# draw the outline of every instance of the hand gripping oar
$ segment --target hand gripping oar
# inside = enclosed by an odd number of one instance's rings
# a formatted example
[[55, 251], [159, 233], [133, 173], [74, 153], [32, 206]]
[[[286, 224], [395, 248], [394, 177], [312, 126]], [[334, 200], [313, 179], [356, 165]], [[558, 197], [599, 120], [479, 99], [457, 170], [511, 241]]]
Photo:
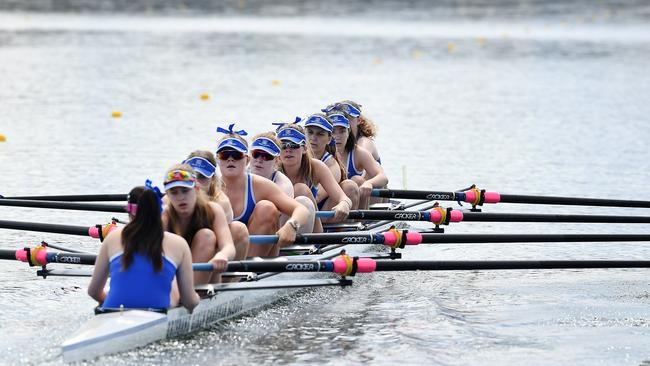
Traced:
[[99, 225], [99, 224], [92, 227], [75, 226], [54, 224], [38, 223], [0, 220], [0, 229], [12, 229], [19, 230], [43, 232], [64, 234], [84, 236], [88, 236], [102, 240], [116, 227], [117, 227], [115, 221], [109, 224]]
[[93, 194], [91, 195], [63, 195], [41, 196], [21, 196], [3, 197], [6, 199], [35, 200], [46, 201], [61, 201], [84, 202], [112, 201], [127, 201], [128, 194]]
[[35, 200], [14, 199], [0, 199], [0, 206], [28, 207], [35, 208], [63, 209], [70, 210], [92, 211], [120, 213], [127, 213], [126, 206], [122, 205], [99, 204], [89, 203], [67, 202]]
[[490, 192], [472, 187], [469, 191], [455, 192], [424, 191], [410, 190], [373, 189], [371, 195], [379, 197], [415, 199], [425, 199], [441, 201], [448, 201], [467, 202], [471, 204], [473, 209], [486, 203], [512, 203], [535, 204], [558, 205], [596, 206], [617, 207], [650, 208], [650, 201], [594, 198], [567, 197], [549, 196], [501, 194], [497, 192]]

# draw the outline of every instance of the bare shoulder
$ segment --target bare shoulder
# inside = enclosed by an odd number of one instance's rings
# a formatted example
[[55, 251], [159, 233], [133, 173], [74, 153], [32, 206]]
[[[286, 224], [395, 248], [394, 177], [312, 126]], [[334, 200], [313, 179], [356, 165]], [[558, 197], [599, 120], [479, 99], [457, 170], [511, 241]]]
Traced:
[[213, 212], [218, 213], [225, 214], [225, 212], [223, 208], [220, 204], [216, 202], [211, 201], [207, 203], [209, 204], [209, 205], [213, 211]]
[[324, 169], [329, 170], [328, 166], [323, 162], [317, 159], [313, 158], [311, 158], [311, 163], [312, 169], [316, 170], [320, 170], [322, 171]]

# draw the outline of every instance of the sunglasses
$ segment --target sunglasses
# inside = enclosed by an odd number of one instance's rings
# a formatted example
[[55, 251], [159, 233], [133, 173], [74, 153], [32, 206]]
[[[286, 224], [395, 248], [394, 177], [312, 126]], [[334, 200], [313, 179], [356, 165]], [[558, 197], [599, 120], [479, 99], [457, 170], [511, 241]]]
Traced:
[[292, 142], [288, 141], [287, 142], [283, 142], [281, 147], [282, 147], [283, 150], [289, 149], [296, 150], [294, 149], [298, 149], [303, 145], [296, 144]]
[[240, 160], [244, 158], [244, 153], [234, 150], [222, 150], [216, 153], [219, 160], [227, 160], [231, 158], [234, 160]]
[[272, 155], [266, 152], [257, 150], [253, 150], [255, 151], [252, 151], [252, 157], [255, 159], [261, 159], [265, 161], [270, 161], [274, 159], [275, 157]]

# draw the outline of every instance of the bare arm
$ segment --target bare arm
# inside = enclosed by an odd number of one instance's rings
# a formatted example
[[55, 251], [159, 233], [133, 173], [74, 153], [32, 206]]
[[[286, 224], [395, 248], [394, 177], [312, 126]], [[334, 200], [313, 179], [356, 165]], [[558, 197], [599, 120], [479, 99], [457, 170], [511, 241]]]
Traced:
[[198, 295], [194, 290], [193, 274], [192, 265], [191, 252], [187, 243], [182, 237], [174, 235], [167, 234], [170, 238], [170, 244], [174, 249], [176, 251], [180, 252], [180, 261], [176, 273], [178, 286], [182, 305], [190, 311], [196, 307], [200, 300]]
[[103, 303], [106, 297], [106, 293], [104, 290], [109, 274], [109, 246], [118, 244], [121, 237], [121, 229], [117, 229], [112, 231], [105, 239], [101, 245], [100, 250], [96, 259], [92, 277], [88, 289], [88, 294], [94, 299], [100, 303]]
[[380, 188], [386, 186], [388, 182], [388, 180], [381, 166], [373, 157], [368, 151], [362, 148], [355, 149], [356, 153], [355, 160], [356, 158], [359, 164], [356, 166], [358, 167], [366, 172], [366, 177], [371, 177], [365, 181], [370, 184], [372, 188]]
[[217, 237], [217, 252], [213, 259], [222, 259], [226, 261], [232, 260], [235, 256], [236, 251], [234, 246], [233, 241], [225, 214], [221, 206], [213, 202], [209, 202], [214, 214], [214, 220], [212, 225], [212, 229]]
[[[306, 207], [298, 203], [295, 199], [291, 198], [282, 192], [276, 184], [264, 178], [253, 176], [253, 182], [255, 191], [256, 199], [261, 200], [267, 200], [273, 203], [279, 211], [291, 217], [290, 220], [294, 220], [302, 226], [306, 225], [309, 219], [309, 212]], [[280, 247], [294, 243], [297, 232], [291, 225], [289, 219], [276, 233], [278, 237], [277, 245]]]
[[327, 192], [330, 198], [338, 203], [332, 208], [335, 212], [335, 220], [339, 221], [343, 220], [347, 217], [351, 206], [351, 202], [337, 182], [326, 165], [322, 162], [312, 158], [312, 166], [314, 177], [323, 187]]

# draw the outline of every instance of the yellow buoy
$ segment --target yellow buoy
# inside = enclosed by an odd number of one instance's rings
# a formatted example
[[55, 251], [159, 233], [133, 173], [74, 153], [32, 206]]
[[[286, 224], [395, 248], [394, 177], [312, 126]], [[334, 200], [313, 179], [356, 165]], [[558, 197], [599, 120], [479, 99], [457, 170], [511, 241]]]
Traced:
[[209, 94], [208, 93], [204, 93], [200, 95], [200, 99], [204, 101], [209, 100], [210, 98]]
[[383, 61], [380, 57], [376, 57], [373, 61], [374, 64], [377, 65], [381, 64]]
[[480, 47], [484, 47], [486, 45], [487, 41], [485, 37], [478, 37], [477, 40], [476, 40]]
[[0, 142], [5, 142], [6, 140], [6, 136], [2, 134], [0, 134]]
[[122, 113], [119, 111], [114, 111], [111, 113], [111, 117], [116, 118], [120, 118], [122, 117]]
[[413, 50], [411, 54], [412, 58], [416, 59], [420, 59], [418, 58], [422, 57], [423, 53], [421, 50], [417, 49], [415, 50]]
[[447, 45], [447, 50], [449, 53], [453, 53], [454, 52], [456, 47], [455, 46], [453, 43], [449, 42]]
[[273, 86], [278, 86], [280, 83], [280, 81], [278, 80], [272, 80], [271, 83]]

